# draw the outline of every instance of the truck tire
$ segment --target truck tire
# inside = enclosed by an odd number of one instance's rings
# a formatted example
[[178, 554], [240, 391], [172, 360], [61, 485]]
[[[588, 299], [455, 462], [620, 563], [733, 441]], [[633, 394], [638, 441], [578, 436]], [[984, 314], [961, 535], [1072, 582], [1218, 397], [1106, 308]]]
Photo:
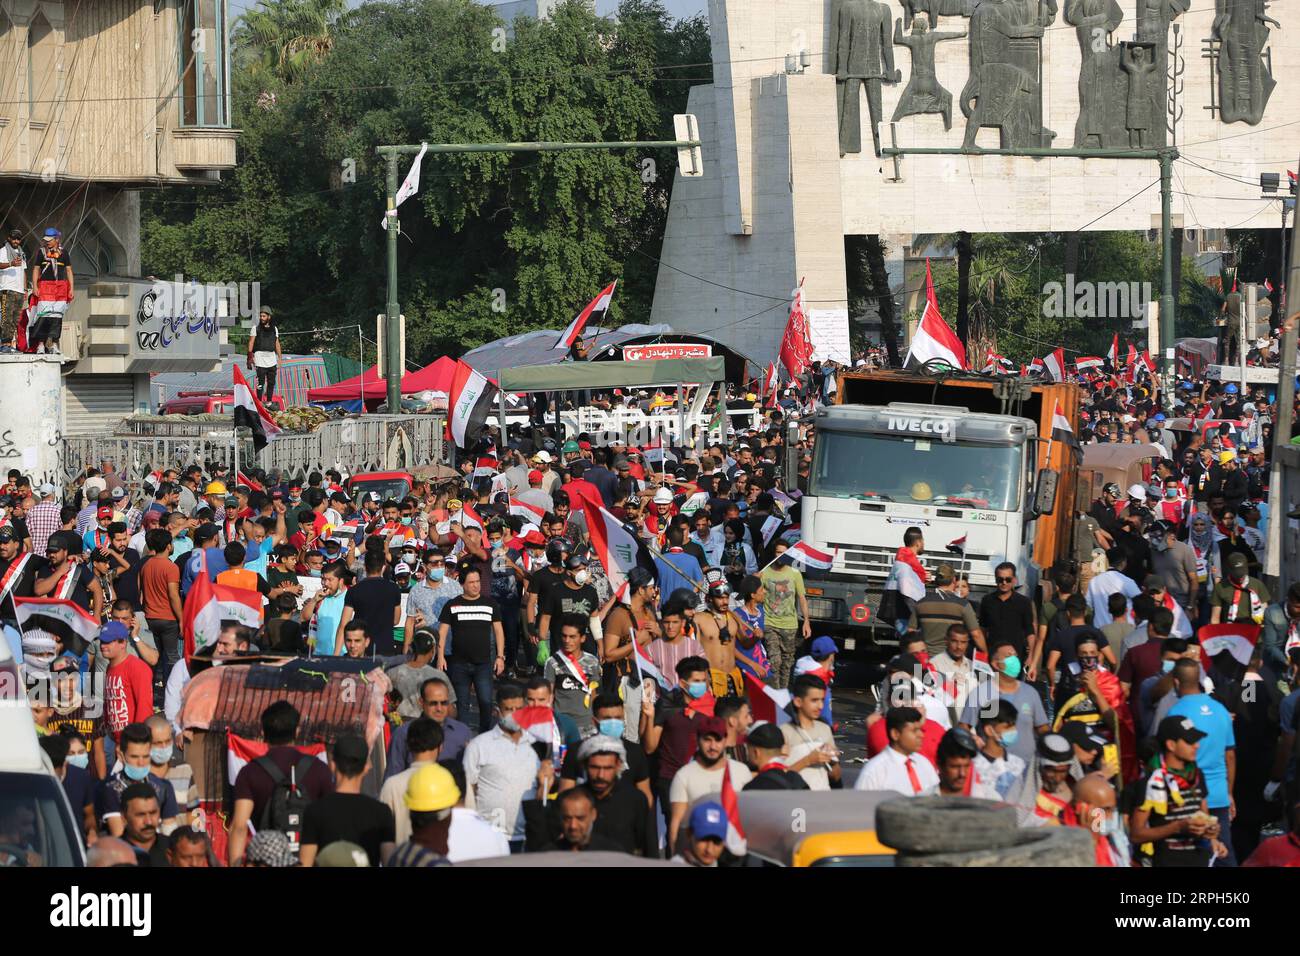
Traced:
[[1014, 807], [986, 800], [964, 797], [940, 797], [936, 796], [887, 801], [876, 808], [876, 827], [878, 839], [902, 853], [926, 854], [986, 849], [990, 847], [1013, 845], [1017, 832], [1017, 815]]
[[953, 852], [944, 852], [925, 854], [898, 854], [894, 865], [905, 867], [1095, 867], [1095, 857], [1091, 833], [1079, 827], [1054, 826], [1018, 831], [1014, 845]]

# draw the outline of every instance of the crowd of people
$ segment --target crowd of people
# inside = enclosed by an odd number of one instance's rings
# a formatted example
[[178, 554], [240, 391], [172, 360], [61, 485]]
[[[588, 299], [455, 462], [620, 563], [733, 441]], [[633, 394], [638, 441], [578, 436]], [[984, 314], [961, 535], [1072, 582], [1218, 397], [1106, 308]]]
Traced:
[[[779, 395], [760, 424], [700, 449], [628, 446], [536, 428], [487, 431], [449, 480], [415, 480], [400, 498], [350, 488], [338, 471], [292, 475], [195, 464], [129, 482], [105, 461], [63, 491], [11, 471], [0, 498], [0, 620], [25, 670], [38, 734], [78, 816], [93, 864], [264, 866], [440, 865], [518, 852], [601, 850], [708, 866], [746, 863], [728, 844], [730, 791], [850, 789], [983, 797], [1017, 805], [1022, 825], [1089, 828], [1100, 866], [1275, 864], [1300, 860], [1300, 800], [1294, 758], [1300, 685], [1300, 585], [1275, 596], [1262, 581], [1269, 520], [1265, 487], [1273, 409], [1267, 389], [1180, 382], [1174, 415], [1193, 424], [1176, 430], [1151, 387], [1089, 372], [1079, 440], [1152, 445], [1151, 473], [1128, 489], [1110, 485], [1075, 521], [1074, 558], [1044, 570], [1045, 587], [1026, 594], [1011, 563], [996, 568], [996, 590], [977, 599], [951, 564], [925, 564], [922, 529], [908, 528], [897, 551], [926, 584], [925, 596], [900, 608], [897, 653], [887, 661], [865, 722], [837, 720], [832, 700], [840, 642], [813, 623], [798, 548], [800, 498], [807, 493], [815, 426], [803, 420], [788, 475], [785, 424], [799, 396]], [[322, 742], [304, 737], [304, 717], [285, 699], [266, 706], [259, 725], [268, 751], [229, 779], [223, 815], [203, 817], [171, 783], [193, 737], [183, 718], [187, 684], [209, 665], [303, 657], [358, 661], [387, 688], [381, 740], [350, 732]], [[185, 653], [186, 600], [200, 579], [260, 596], [261, 625], [225, 621], [215, 644]], [[56, 633], [20, 628], [20, 598], [69, 600], [95, 622], [98, 635], [81, 646]], [[610, 521], [637, 545], [632, 568], [609, 566]], [[827, 399], [835, 378], [820, 365], [801, 392]], [[864, 742], [866, 761], [847, 766], [842, 745]], [[1227, 646], [1206, 639], [1218, 625], [1246, 643]], [[224, 827], [218, 860], [210, 827]]]

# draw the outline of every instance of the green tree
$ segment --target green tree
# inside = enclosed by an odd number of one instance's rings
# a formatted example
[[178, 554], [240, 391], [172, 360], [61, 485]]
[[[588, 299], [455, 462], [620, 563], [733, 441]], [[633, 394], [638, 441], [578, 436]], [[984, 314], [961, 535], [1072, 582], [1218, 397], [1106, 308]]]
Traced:
[[313, 66], [321, 62], [331, 51], [333, 44], [332, 30], [347, 8], [347, 0], [260, 0], [256, 8], [247, 11], [239, 17], [233, 37], [241, 65], [254, 77], [274, 77], [286, 83], [299, 79]]

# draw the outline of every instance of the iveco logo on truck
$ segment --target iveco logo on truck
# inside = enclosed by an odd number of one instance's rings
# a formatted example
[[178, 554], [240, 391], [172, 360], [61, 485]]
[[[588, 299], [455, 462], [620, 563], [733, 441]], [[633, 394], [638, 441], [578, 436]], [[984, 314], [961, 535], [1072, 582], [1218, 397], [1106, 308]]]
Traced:
[[942, 441], [949, 442], [955, 441], [955, 421], [951, 419], [940, 419], [901, 417], [887, 416], [887, 431], [906, 432], [927, 434], [939, 436]]

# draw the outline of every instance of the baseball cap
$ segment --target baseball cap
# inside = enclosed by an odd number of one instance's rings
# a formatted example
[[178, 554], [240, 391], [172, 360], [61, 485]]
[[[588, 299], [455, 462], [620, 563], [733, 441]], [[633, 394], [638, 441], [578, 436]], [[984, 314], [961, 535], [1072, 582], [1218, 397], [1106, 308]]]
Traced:
[[1243, 554], [1237, 552], [1229, 555], [1226, 562], [1228, 569], [1232, 571], [1246, 572], [1249, 566], [1247, 559]]
[[1101, 751], [1106, 745], [1105, 739], [1091, 733], [1088, 726], [1080, 721], [1066, 721], [1062, 727], [1060, 733], [1069, 743], [1091, 752]]
[[378, 502], [381, 500], [379, 494], [374, 491], [369, 491], [365, 496], [365, 500], [369, 502]]
[[708, 801], [699, 804], [693, 809], [689, 818], [689, 827], [695, 838], [709, 838], [725, 840], [727, 834], [728, 822], [723, 808], [720, 803]]
[[1161, 575], [1152, 573], [1146, 576], [1143, 581], [1143, 588], [1149, 591], [1155, 590], [1160, 592], [1166, 589], [1165, 581]]
[[99, 636], [101, 644], [127, 640], [129, 636], [129, 632], [125, 625], [117, 621], [110, 621], [101, 628]]
[[835, 640], [828, 636], [820, 636], [813, 640], [810, 651], [811, 656], [816, 657], [837, 653], [838, 649]]
[[315, 859], [314, 865], [318, 867], [369, 867], [369, 860], [365, 850], [356, 844], [346, 841], [336, 841], [322, 848]]
[[104, 518], [111, 518], [115, 512], [112, 506], [107, 505], [98, 507], [96, 512], [97, 518], [103, 519]]
[[412, 567], [404, 561], [399, 561], [394, 568], [394, 576], [409, 575], [412, 573]]
[[546, 539], [538, 529], [534, 528], [521, 537], [522, 543], [527, 546], [543, 547], [546, 543]]
[[758, 747], [763, 749], [780, 750], [784, 744], [784, 737], [781, 731], [775, 724], [765, 722], [752, 726], [746, 738], [746, 745], [753, 747]]
[[436, 647], [436, 640], [433, 631], [427, 628], [420, 628], [413, 633], [411, 648], [414, 653], [418, 655], [427, 653]]
[[120, 486], [115, 486], [111, 492], [111, 496], [114, 501], [120, 501], [126, 497], [126, 490]]
[[17, 540], [16, 532], [14, 530], [11, 526], [7, 526], [0, 528], [0, 542], [8, 543]]
[[527, 473], [527, 479], [530, 483], [537, 482], [539, 483], [544, 479], [542, 474], [539, 470], [533, 469]]
[[696, 719], [696, 738], [704, 736], [715, 736], [721, 738], [726, 738], [727, 726], [723, 718], [715, 716], [704, 716]]
[[1195, 743], [1206, 737], [1206, 733], [1198, 730], [1190, 718], [1170, 715], [1161, 720], [1156, 735], [1157, 739], [1163, 743], [1170, 740], [1177, 740], [1189, 743]]
[[40, 485], [37, 490], [42, 497], [53, 495], [55, 492], [55, 488], [53, 484], [47, 482]]
[[1039, 764], [1043, 766], [1059, 767], [1069, 765], [1073, 756], [1073, 752], [1070, 742], [1059, 733], [1046, 734], [1039, 742], [1037, 749]]

